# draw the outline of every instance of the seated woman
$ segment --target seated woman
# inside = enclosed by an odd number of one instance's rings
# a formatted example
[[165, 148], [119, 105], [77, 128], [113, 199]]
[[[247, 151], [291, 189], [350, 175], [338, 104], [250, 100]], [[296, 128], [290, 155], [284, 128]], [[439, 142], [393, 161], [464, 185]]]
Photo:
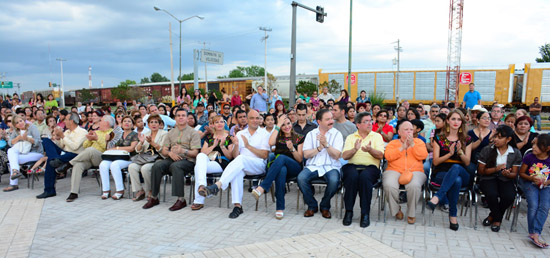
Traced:
[[433, 143], [433, 164], [434, 166], [431, 177], [432, 182], [440, 185], [440, 188], [432, 199], [427, 202], [427, 206], [433, 212], [441, 199], [445, 196], [449, 199], [449, 213], [450, 229], [457, 231], [459, 227], [457, 220], [457, 205], [461, 187], [468, 185], [470, 180], [470, 176], [466, 169], [470, 162], [471, 152], [471, 139], [466, 134], [466, 125], [464, 115], [459, 110], [454, 110], [448, 114], [445, 126], [440, 134], [435, 136]]
[[526, 151], [532, 148], [532, 143], [534, 139], [539, 135], [535, 132], [530, 132], [530, 129], [533, 125], [533, 121], [530, 117], [526, 116], [518, 117], [515, 123], [515, 139], [517, 147], [521, 152], [523, 156]]
[[[36, 161], [43, 157], [44, 151], [42, 145], [39, 131], [34, 125], [26, 123], [24, 117], [16, 115], [11, 119], [14, 126], [14, 130], [9, 137], [8, 143], [10, 147], [7, 152], [10, 169], [10, 185], [2, 190], [5, 192], [13, 191], [18, 189], [18, 179], [23, 174], [19, 171], [20, 165], [29, 162]], [[25, 149], [24, 145], [27, 145], [30, 144], [30, 150], [23, 150]]]
[[542, 230], [547, 219], [550, 206], [550, 180], [549, 176], [550, 172], [550, 135], [546, 134], [541, 134], [533, 141], [532, 152], [526, 155], [523, 159], [523, 163], [520, 169], [520, 177], [527, 200], [528, 206], [527, 218], [529, 237], [532, 242], [537, 246], [541, 248], [548, 248], [550, 245], [542, 240], [540, 237]]
[[415, 224], [415, 217], [416, 205], [422, 194], [422, 186], [426, 180], [426, 176], [423, 170], [423, 160], [427, 158], [428, 154], [425, 143], [421, 139], [413, 137], [413, 125], [408, 121], [403, 121], [398, 126], [399, 139], [391, 141], [386, 147], [384, 156], [388, 162], [388, 167], [383, 174], [383, 184], [385, 194], [388, 198], [390, 213], [400, 220], [404, 217], [398, 202], [399, 198], [399, 186], [404, 185], [406, 190], [407, 198], [407, 220], [409, 224]]
[[[162, 118], [158, 115], [155, 114], [148, 117], [147, 121], [150, 131], [138, 135], [139, 142], [136, 144], [135, 150], [139, 155], [143, 155], [147, 153], [154, 156], [161, 157], [162, 144], [167, 133], [168, 132], [161, 129], [165, 127]], [[154, 161], [143, 164], [139, 164], [134, 161], [128, 166], [133, 192], [137, 192], [135, 198], [132, 199], [135, 201], [139, 201], [145, 198], [145, 194], [149, 199], [151, 196], [151, 171]], [[140, 179], [140, 173], [143, 178], [144, 182], [142, 185]], [[137, 118], [141, 120], [141, 117]]]
[[269, 146], [276, 146], [274, 151], [275, 157], [274, 161], [270, 164], [265, 178], [257, 188], [252, 191], [252, 195], [258, 200], [260, 196], [270, 189], [274, 180], [276, 189], [276, 209], [275, 218], [280, 220], [284, 217], [285, 203], [284, 197], [287, 178], [292, 178], [297, 176], [302, 171], [303, 151], [303, 144], [305, 137], [294, 132], [292, 124], [285, 114], [278, 118], [278, 123], [270, 137], [269, 142]]
[[491, 230], [498, 233], [506, 209], [513, 203], [516, 193], [514, 181], [521, 165], [522, 155], [515, 145], [514, 132], [510, 126], [502, 125], [497, 127], [493, 138], [494, 144], [484, 147], [479, 155], [478, 166], [479, 182], [481, 190], [485, 196], [490, 210], [489, 216], [483, 220], [483, 225], [487, 226], [491, 225]]
[[470, 180], [473, 181], [476, 169], [478, 168], [477, 163], [479, 159], [479, 155], [482, 150], [483, 149], [490, 144], [493, 132], [489, 128], [491, 118], [489, 113], [481, 111], [476, 116], [478, 123], [477, 127], [467, 132], [472, 141], [472, 149], [471, 160], [470, 165], [466, 168], [470, 174]]
[[[121, 169], [127, 168], [131, 164], [131, 160], [118, 160], [112, 161], [108, 160], [104, 160], [100, 163], [99, 167], [102, 183], [103, 193], [101, 197], [103, 199], [109, 198], [111, 192], [110, 189], [110, 182], [109, 171], [112, 173], [116, 186], [116, 193], [111, 197], [115, 200], [118, 200], [122, 198], [124, 193], [124, 186]], [[135, 154], [135, 148], [138, 142], [138, 137], [137, 133], [133, 131], [134, 123], [133, 119], [126, 115], [122, 120], [121, 127], [123, 131], [122, 137], [115, 143], [115, 147], [109, 149], [124, 150]]]
[[392, 126], [387, 123], [388, 119], [388, 112], [385, 110], [381, 110], [377, 113], [376, 118], [376, 123], [374, 123], [372, 127], [372, 131], [374, 131], [380, 134], [385, 142], [388, 142], [392, 140], [394, 134], [393, 132], [394, 130]]
[[206, 180], [206, 175], [210, 173], [222, 173], [225, 168], [233, 158], [232, 153], [234, 145], [228, 131], [225, 129], [225, 122], [221, 115], [215, 115], [209, 121], [211, 133], [206, 136], [205, 142], [196, 158], [194, 172], [196, 182], [195, 185], [195, 198], [191, 207], [192, 210], [198, 210], [204, 207], [204, 200], [207, 195], [206, 190], [207, 181]]

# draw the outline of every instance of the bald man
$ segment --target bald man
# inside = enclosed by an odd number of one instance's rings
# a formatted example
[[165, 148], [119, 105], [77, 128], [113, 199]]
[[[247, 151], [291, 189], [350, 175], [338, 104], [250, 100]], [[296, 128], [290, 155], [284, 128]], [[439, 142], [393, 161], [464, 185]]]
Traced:
[[405, 121], [398, 125], [398, 131], [399, 139], [393, 140], [386, 146], [385, 157], [388, 162], [387, 170], [383, 174], [383, 187], [389, 203], [390, 213], [398, 219], [401, 220], [404, 216], [398, 203], [400, 185], [404, 185], [407, 193], [407, 220], [409, 224], [415, 224], [415, 215], [416, 205], [422, 193], [421, 189], [423, 184], [426, 180], [426, 176], [423, 170], [423, 160], [427, 158], [428, 154], [426, 146], [422, 140], [413, 137], [414, 127], [409, 121]]
[[248, 122], [248, 128], [239, 131], [233, 139], [234, 147], [232, 151], [232, 156], [236, 158], [227, 165], [219, 181], [207, 187], [206, 190], [198, 193], [204, 196], [216, 195], [220, 189], [225, 190], [231, 183], [232, 199], [234, 206], [233, 211], [229, 214], [229, 218], [237, 218], [243, 211], [241, 204], [243, 193], [243, 180], [245, 175], [260, 175], [265, 173], [266, 163], [269, 153], [270, 147], [268, 142], [270, 135], [265, 129], [259, 127], [261, 120], [260, 114], [255, 110], [251, 110], [248, 114], [247, 118]]

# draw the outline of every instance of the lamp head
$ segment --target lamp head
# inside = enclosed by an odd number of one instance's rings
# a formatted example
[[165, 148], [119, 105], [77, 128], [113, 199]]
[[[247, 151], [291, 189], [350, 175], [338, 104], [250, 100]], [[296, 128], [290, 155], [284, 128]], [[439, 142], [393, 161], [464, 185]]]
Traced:
[[196, 16], [200, 19], [203, 20], [205, 18], [201, 16]]
[[161, 9], [155, 6], [154, 7], [155, 12], [156, 11], [160, 11]]

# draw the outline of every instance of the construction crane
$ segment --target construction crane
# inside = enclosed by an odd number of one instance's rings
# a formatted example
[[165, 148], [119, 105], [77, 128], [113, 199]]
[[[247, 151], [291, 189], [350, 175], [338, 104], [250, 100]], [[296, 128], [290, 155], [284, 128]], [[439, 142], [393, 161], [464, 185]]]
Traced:
[[461, 44], [462, 36], [463, 14], [464, 0], [450, 0], [449, 21], [448, 41], [447, 64], [446, 78], [445, 99], [446, 102], [453, 102], [457, 104], [459, 97], [459, 80], [461, 61]]

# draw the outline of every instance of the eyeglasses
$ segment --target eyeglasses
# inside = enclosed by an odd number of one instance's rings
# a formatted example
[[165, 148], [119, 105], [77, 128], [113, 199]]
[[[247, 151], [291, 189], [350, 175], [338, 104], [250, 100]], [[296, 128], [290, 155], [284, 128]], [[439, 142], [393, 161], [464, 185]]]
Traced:
[[383, 114], [382, 114], [377, 117], [387, 117], [387, 115]]
[[228, 107], [224, 107], [224, 109], [231, 109]]
[[372, 125], [373, 121], [371, 120], [368, 120], [361, 122], [361, 124]]
[[12, 122], [12, 120], [7, 120], [7, 124], [8, 123]]

